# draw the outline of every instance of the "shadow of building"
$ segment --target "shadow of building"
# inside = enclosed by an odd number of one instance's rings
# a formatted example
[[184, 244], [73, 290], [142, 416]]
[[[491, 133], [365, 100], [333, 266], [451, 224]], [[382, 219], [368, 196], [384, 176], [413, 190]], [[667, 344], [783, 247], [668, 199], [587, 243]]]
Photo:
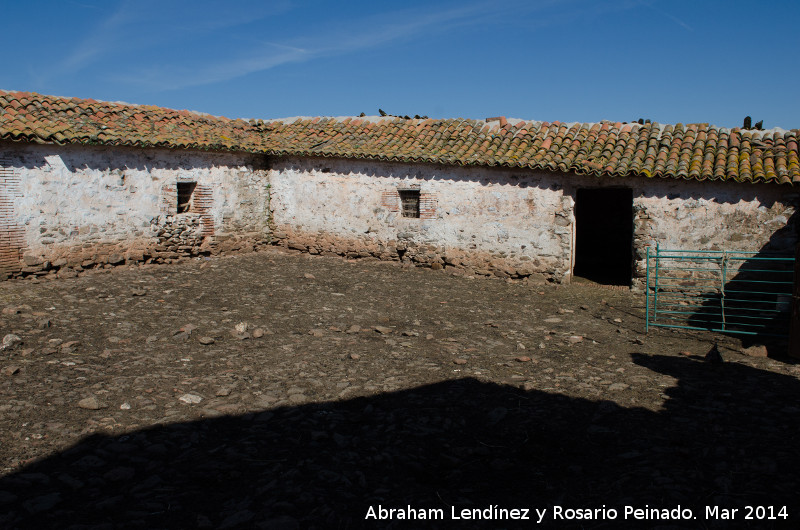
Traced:
[[[697, 359], [631, 353], [634, 362], [655, 372], [675, 377], [677, 386], [664, 390], [642, 386], [628, 392], [666, 392], [664, 409], [627, 408], [610, 401], [596, 401], [536, 390], [529, 391], [467, 378], [363, 398], [265, 410], [260, 413], [151, 427], [119, 436], [92, 435], [72, 447], [0, 479], [0, 524], [4, 528], [344, 528], [447, 527], [456, 523], [462, 528], [509, 527], [520, 520], [451, 520], [462, 509], [519, 508], [547, 510], [540, 527], [611, 528], [669, 525], [684, 528], [764, 528], [786, 526], [786, 520], [744, 520], [746, 505], [772, 506], [776, 517], [786, 513], [790, 522], [800, 516], [800, 463], [794, 442], [800, 434], [800, 409], [795, 403], [800, 387], [797, 379], [733, 363], [714, 366]], [[408, 508], [442, 510], [443, 520], [368, 520], [369, 509]], [[674, 521], [624, 519], [624, 506], [646, 509], [689, 508], [697, 519]], [[554, 518], [553, 507], [616, 510], [616, 519], [571, 520]], [[706, 505], [740, 509], [736, 521], [705, 519]]]

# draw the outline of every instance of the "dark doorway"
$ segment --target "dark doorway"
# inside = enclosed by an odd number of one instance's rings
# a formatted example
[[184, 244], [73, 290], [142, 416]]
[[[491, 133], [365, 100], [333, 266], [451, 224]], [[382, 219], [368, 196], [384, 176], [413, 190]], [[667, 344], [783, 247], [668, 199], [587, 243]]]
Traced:
[[177, 213], [179, 214], [191, 211], [192, 200], [192, 196], [196, 186], [196, 182], [177, 182]]
[[612, 285], [631, 285], [632, 258], [633, 214], [632, 210], [633, 194], [630, 188], [602, 188], [600, 189], [577, 189], [575, 212], [576, 223], [574, 275], [600, 283]]

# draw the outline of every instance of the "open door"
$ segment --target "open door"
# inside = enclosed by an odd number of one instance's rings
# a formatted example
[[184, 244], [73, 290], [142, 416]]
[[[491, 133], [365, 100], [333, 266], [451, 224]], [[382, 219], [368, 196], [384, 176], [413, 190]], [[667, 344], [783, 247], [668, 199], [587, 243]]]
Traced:
[[577, 190], [575, 210], [576, 226], [573, 275], [599, 283], [610, 285], [630, 285], [632, 276], [633, 253], [633, 194], [631, 188], [586, 188]]

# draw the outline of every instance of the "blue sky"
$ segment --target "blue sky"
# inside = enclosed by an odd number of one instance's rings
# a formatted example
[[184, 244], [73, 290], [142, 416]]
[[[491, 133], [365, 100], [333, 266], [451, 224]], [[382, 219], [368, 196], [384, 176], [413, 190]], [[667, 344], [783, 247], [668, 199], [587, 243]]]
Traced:
[[741, 126], [745, 114], [769, 127], [800, 128], [800, 1], [633, 0], [379, 1], [308, 1], [102, 0], [3, 1], [1, 88], [194, 110], [236, 118], [273, 118], [297, 116], [377, 114], [379, 107], [393, 114], [419, 114], [439, 118], [503, 116], [546, 121], [631, 121], [644, 117], [663, 123], [706, 122], [725, 127]]

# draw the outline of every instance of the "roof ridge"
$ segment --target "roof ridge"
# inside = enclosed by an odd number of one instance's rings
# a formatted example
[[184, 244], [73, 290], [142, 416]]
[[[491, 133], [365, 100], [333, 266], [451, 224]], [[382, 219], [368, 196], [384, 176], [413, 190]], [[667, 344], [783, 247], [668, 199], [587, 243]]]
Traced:
[[199, 111], [187, 109], [175, 109], [168, 107], [144, 103], [132, 103], [121, 101], [112, 101], [90, 98], [83, 98], [71, 96], [60, 96], [43, 94], [35, 92], [19, 91], [0, 89], [0, 95], [5, 94], [23, 94], [27, 96], [35, 96], [59, 100], [76, 101], [97, 104], [102, 104], [121, 107], [151, 108], [178, 113], [188, 113], [203, 117], [221, 120], [237, 120], [248, 121], [242, 118], [228, 118], [224, 116], [219, 116]]
[[[186, 112], [202, 117], [234, 121], [239, 120], [247, 122], [254, 121], [291, 123], [302, 120], [323, 119], [330, 119], [339, 122], [358, 119], [374, 123], [380, 123], [390, 121], [400, 121], [412, 123], [419, 123], [430, 120], [437, 121], [455, 121], [459, 120], [478, 123], [489, 123], [496, 120], [455, 117], [457, 118], [406, 118], [391, 115], [383, 116], [378, 115], [360, 116], [343, 115], [337, 116], [299, 116], [279, 118], [230, 118], [190, 109], [179, 109], [144, 103], [135, 103], [69, 96], [58, 96], [26, 91], [16, 91], [4, 89], [0, 89], [0, 94], [19, 94], [64, 100], [71, 100], [112, 105], [124, 107], [154, 108], [179, 113]], [[769, 129], [744, 129], [740, 127], [727, 127], [719, 126], [705, 122], [681, 123], [670, 124], [653, 121], [649, 123], [641, 124], [637, 122], [622, 122], [610, 120], [602, 120], [594, 122], [562, 122], [557, 120], [552, 122], [521, 118], [506, 118], [508, 123], [516, 127], [522, 124], [527, 127], [532, 125], [553, 124], [563, 125], [568, 128], [578, 125], [590, 128], [595, 125], [613, 125], [619, 128], [625, 125], [644, 127], [648, 125], [662, 129], [668, 126], [686, 128], [690, 126], [702, 127], [706, 129], [713, 129], [727, 133], [737, 132], [741, 134], [750, 134], [762, 137], [775, 133], [784, 134], [788, 132], [800, 131], [800, 129], [785, 129], [777, 126]]]

